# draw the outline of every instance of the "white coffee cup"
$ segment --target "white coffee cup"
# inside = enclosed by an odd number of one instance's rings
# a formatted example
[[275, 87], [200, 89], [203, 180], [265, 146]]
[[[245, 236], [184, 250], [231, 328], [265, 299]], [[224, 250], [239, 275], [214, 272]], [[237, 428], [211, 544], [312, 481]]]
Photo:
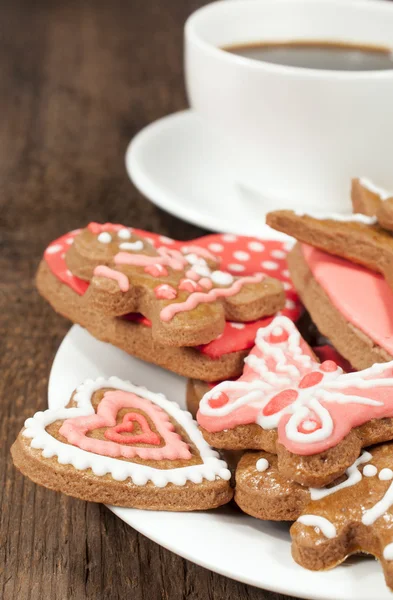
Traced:
[[393, 47], [393, 3], [375, 0], [242, 0], [232, 2], [225, 0], [202, 7], [188, 19], [185, 28], [185, 63], [186, 85], [190, 104], [219, 136], [222, 150], [228, 160], [229, 172], [237, 182], [260, 195], [268, 209], [280, 207], [350, 212], [349, 187], [351, 177], [363, 176], [373, 180], [380, 186], [393, 190], [393, 70], [377, 71], [328, 71], [271, 64], [239, 56], [220, 49], [227, 45], [264, 41], [309, 40], [328, 40]]

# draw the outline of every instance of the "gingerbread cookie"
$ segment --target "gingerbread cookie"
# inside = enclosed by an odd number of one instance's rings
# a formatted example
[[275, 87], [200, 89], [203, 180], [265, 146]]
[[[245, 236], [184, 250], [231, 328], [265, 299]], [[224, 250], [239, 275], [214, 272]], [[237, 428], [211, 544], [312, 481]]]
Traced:
[[292, 556], [301, 566], [314, 570], [323, 570], [335, 567], [352, 554], [360, 552], [371, 554], [381, 562], [385, 575], [387, 585], [393, 588], [393, 443], [374, 447], [364, 452], [347, 470], [344, 477], [336, 481], [332, 486], [323, 488], [307, 488], [285, 478], [278, 469], [276, 456], [263, 452], [244, 454], [237, 465], [235, 501], [243, 511], [259, 519], [279, 521], [297, 521], [291, 526]]
[[[65, 255], [79, 231], [75, 231], [65, 235], [50, 244], [39, 267], [36, 282], [39, 291], [55, 310], [70, 320], [83, 326], [98, 339], [108, 342], [139, 358], [158, 365], [184, 376], [214, 381], [241, 375], [243, 365], [243, 361], [254, 342], [256, 332], [260, 326], [269, 322], [271, 318], [264, 319], [248, 323], [226, 322], [223, 334], [208, 344], [196, 347], [171, 347], [159, 344], [152, 337], [150, 321], [138, 315], [133, 314], [123, 317], [105, 317], [93, 311], [83, 299], [89, 286], [88, 282], [74, 276], [66, 266]], [[286, 261], [287, 250], [282, 242], [270, 241], [262, 242], [252, 238], [216, 234], [203, 237], [188, 244], [208, 249], [213, 249], [220, 259], [222, 266], [227, 270], [252, 275], [259, 268], [273, 273], [276, 278], [282, 280], [286, 295], [286, 304], [282, 313], [295, 320], [300, 314], [300, 304], [289, 277]], [[176, 242], [151, 233], [148, 238], [152, 244], [160, 245], [165, 241], [169, 248], [185, 248], [184, 243]], [[138, 231], [144, 237], [149, 234]]]
[[162, 344], [173, 346], [194, 346], [207, 343], [223, 333], [226, 319], [238, 322], [251, 321], [273, 314], [285, 306], [285, 294], [281, 283], [261, 272], [246, 276], [236, 276], [219, 268], [219, 261], [210, 250], [194, 245], [184, 246], [183, 250], [169, 248], [165, 245], [155, 248], [146, 237], [142, 237], [129, 229], [118, 225], [92, 223], [76, 236], [66, 255], [66, 262], [71, 272], [78, 277], [91, 282], [84, 299], [93, 310], [107, 316], [119, 316], [129, 313], [140, 313], [151, 321], [153, 339]]
[[229, 481], [231, 475], [226, 464], [206, 443], [189, 413], [181, 410], [177, 404], [168, 400], [161, 394], [156, 394], [114, 377], [107, 379], [88, 380], [76, 390], [66, 408], [36, 413], [33, 418], [28, 419], [11, 450], [15, 466], [25, 475], [38, 484], [87, 501], [102, 502], [120, 506], [158, 510], [185, 511], [213, 508], [228, 502], [233, 497]]
[[239, 449], [261, 449], [278, 455], [279, 470], [286, 477], [303, 485], [323, 487], [341, 475], [360, 454], [362, 447], [393, 439], [393, 363], [379, 364], [361, 372], [345, 374], [333, 361], [318, 362], [292, 322], [284, 317], [276, 317], [270, 325], [257, 331], [256, 345], [247, 358], [243, 375], [236, 381], [227, 381], [219, 384], [205, 395], [200, 403], [197, 419], [206, 440], [216, 448]]
[[384, 229], [393, 230], [393, 193], [381, 188], [366, 178], [361, 178], [352, 180], [352, 191], [351, 195], [354, 212], [361, 213], [372, 217], [376, 217], [378, 222]]
[[378, 225], [376, 218], [360, 214], [348, 215], [313, 215], [284, 210], [268, 213], [266, 223], [273, 228], [291, 235], [301, 242], [305, 243], [329, 253], [346, 259], [382, 274], [387, 278], [392, 279], [393, 263], [393, 238], [390, 233]]
[[292, 280], [313, 320], [322, 334], [326, 335], [338, 351], [358, 370], [370, 367], [375, 363], [393, 360], [393, 322], [391, 316], [391, 308], [393, 301], [393, 292], [383, 277], [376, 273], [335, 256], [328, 254], [310, 246], [298, 244], [287, 257]]

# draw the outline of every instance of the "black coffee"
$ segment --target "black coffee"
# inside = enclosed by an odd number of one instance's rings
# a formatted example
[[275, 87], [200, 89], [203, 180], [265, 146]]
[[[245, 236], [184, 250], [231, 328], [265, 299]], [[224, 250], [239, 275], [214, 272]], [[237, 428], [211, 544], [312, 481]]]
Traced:
[[305, 68], [342, 71], [375, 71], [393, 69], [393, 54], [392, 49], [386, 47], [340, 43], [331, 41], [293, 41], [289, 42], [262, 42], [227, 46], [222, 49], [234, 54], [253, 59], [270, 63]]

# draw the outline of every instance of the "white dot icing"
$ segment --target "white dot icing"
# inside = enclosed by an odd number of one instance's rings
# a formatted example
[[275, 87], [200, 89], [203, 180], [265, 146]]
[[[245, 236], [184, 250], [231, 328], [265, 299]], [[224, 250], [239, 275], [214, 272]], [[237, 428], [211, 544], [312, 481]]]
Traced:
[[112, 241], [112, 237], [110, 233], [108, 232], [101, 232], [98, 236], [97, 238], [100, 243], [108, 244], [109, 243]]
[[131, 233], [128, 229], [124, 228], [122, 229], [120, 229], [117, 234], [120, 239], [126, 240], [131, 238]]
[[185, 258], [188, 263], [192, 265], [201, 265], [206, 266], [207, 264], [206, 260], [199, 256], [195, 253], [190, 253], [185, 255]]
[[257, 471], [262, 472], [266, 471], [269, 467], [270, 466], [268, 461], [264, 458], [260, 458], [256, 463], [256, 467]]
[[272, 261], [263, 261], [261, 264], [262, 267], [267, 270], [274, 270], [279, 268], [279, 266], [276, 262]]
[[294, 309], [296, 305], [295, 304], [293, 300], [289, 299], [288, 298], [285, 302], [285, 308], [290, 309]]
[[234, 242], [238, 239], [236, 235], [230, 234], [223, 234], [222, 237], [223, 240], [227, 242]]
[[378, 470], [377, 471], [377, 467], [374, 465], [366, 465], [363, 470], [363, 475], [367, 477], [371, 477], [376, 475]]
[[233, 254], [234, 258], [237, 260], [244, 261], [248, 261], [250, 258], [250, 256], [248, 252], [242, 251], [235, 251]]
[[244, 265], [239, 265], [241, 264], [232, 263], [234, 264], [229, 264], [228, 267], [231, 270], [235, 272], [241, 272], [245, 270], [245, 269]]
[[229, 325], [233, 328], [240, 330], [245, 328], [246, 327], [245, 323], [231, 322], [229, 322]]
[[379, 479], [383, 481], [385, 481], [393, 479], [393, 471], [389, 468], [385, 468], [381, 470], [379, 474]]
[[274, 258], [279, 259], [283, 259], [286, 257], [286, 253], [282, 250], [276, 249], [271, 251], [271, 256]]
[[211, 274], [211, 278], [214, 283], [218, 285], [228, 285], [232, 284], [234, 280], [233, 276], [229, 273], [217, 270], [218, 271], [213, 271]]
[[248, 243], [248, 247], [251, 251], [256, 252], [263, 252], [265, 248], [265, 246], [261, 243], [257, 241], [252, 241]]
[[53, 254], [59, 252], [61, 249], [62, 251], [62, 246], [58, 244], [53, 244], [55, 245], [50, 246], [46, 249], [46, 253], [49, 254]]
[[218, 253], [223, 251], [224, 250], [224, 246], [222, 244], [218, 243], [212, 243], [208, 245], [208, 247], [212, 252], [216, 252]]
[[193, 271], [202, 277], [209, 277], [211, 276], [211, 272], [209, 267], [206, 265], [200, 264], [197, 264], [193, 265]]

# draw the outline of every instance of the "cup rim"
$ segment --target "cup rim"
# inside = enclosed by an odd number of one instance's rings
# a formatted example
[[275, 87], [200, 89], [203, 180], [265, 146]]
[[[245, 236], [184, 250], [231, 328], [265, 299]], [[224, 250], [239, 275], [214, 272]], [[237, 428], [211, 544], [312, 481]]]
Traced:
[[379, 12], [393, 12], [393, 3], [385, 0], [235, 0], [231, 1], [225, 0], [217, 0], [198, 9], [187, 18], [184, 29], [184, 34], [186, 45], [190, 43], [214, 57], [229, 63], [241, 65], [255, 71], [267, 72], [301, 78], [353, 80], [388, 80], [393, 79], [393, 68], [384, 70], [353, 71], [329, 70], [284, 65], [257, 60], [228, 52], [217, 46], [204, 40], [196, 31], [196, 27], [199, 23], [200, 19], [210, 12], [220, 10], [233, 10], [229, 7], [256, 6], [264, 4], [293, 6], [297, 4], [314, 6], [323, 4], [327, 6], [335, 6], [338, 11], [344, 6], [361, 10], [374, 9]]

